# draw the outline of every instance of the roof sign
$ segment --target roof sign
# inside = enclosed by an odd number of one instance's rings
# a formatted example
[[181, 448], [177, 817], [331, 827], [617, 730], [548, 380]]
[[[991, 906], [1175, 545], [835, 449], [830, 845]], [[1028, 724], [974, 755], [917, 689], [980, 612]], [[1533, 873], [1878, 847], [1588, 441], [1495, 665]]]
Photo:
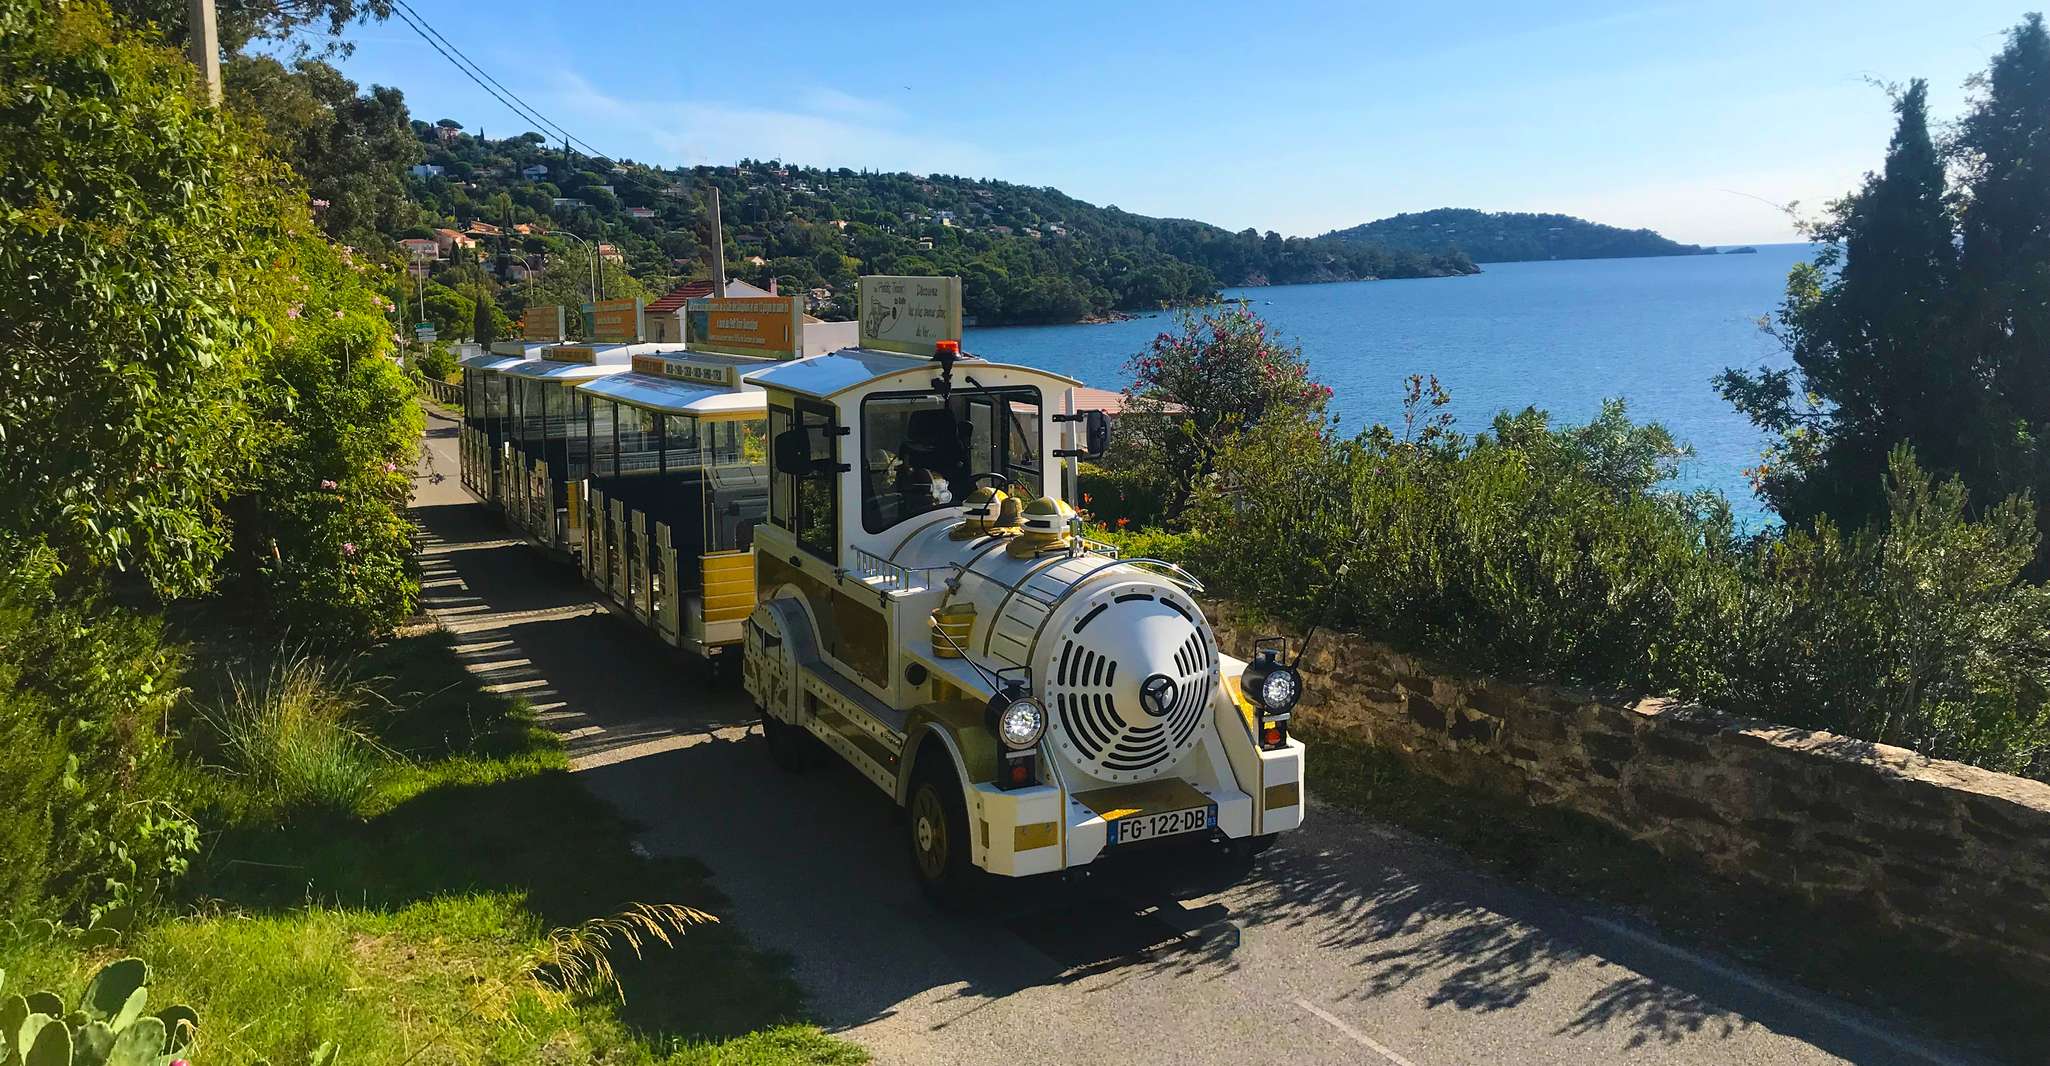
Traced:
[[962, 339], [962, 285], [959, 277], [864, 276], [859, 280], [859, 339], [860, 347], [923, 356], [933, 355], [938, 341]]
[[803, 300], [799, 297], [693, 298], [685, 307], [685, 342], [691, 350], [791, 360], [802, 356]]
[[593, 304], [591, 340], [598, 343], [639, 343], [643, 338], [643, 318], [644, 302], [638, 298], [598, 301]]
[[731, 363], [710, 363], [660, 355], [634, 355], [631, 359], [632, 372], [697, 384], [725, 388], [735, 387], [739, 381], [739, 365]]
[[565, 313], [562, 305], [536, 305], [527, 307], [521, 319], [522, 339], [532, 342], [559, 342], [565, 339]]

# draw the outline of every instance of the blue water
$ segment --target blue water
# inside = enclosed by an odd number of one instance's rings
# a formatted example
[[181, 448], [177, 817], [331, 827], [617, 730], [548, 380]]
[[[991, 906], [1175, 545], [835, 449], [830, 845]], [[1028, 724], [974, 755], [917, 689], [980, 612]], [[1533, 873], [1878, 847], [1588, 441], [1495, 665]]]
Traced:
[[[1742, 473], [1758, 461], [1765, 438], [1715, 393], [1709, 380], [1725, 366], [1787, 365], [1785, 353], [1758, 329], [1758, 318], [1777, 307], [1790, 266], [1812, 255], [1811, 245], [1760, 245], [1758, 254], [1486, 265], [1476, 276], [1227, 290], [1227, 297], [1248, 299], [1278, 335], [1299, 342], [1316, 378], [1335, 389], [1334, 407], [1347, 430], [1399, 417], [1404, 378], [1413, 373], [1435, 374], [1450, 394], [1459, 430], [1478, 433], [1498, 411], [1534, 406], [1552, 413], [1555, 424], [1589, 420], [1605, 397], [1624, 398], [1635, 421], [1659, 421], [1696, 453], [1683, 467], [1679, 487], [1719, 489], [1742, 521], [1755, 526], [1771, 521]], [[1118, 390], [1129, 382], [1124, 363], [1173, 321], [1168, 315], [1148, 315], [1132, 321], [1093, 325], [969, 329], [963, 347], [983, 357], [1034, 365], [1070, 375], [1094, 386]]]

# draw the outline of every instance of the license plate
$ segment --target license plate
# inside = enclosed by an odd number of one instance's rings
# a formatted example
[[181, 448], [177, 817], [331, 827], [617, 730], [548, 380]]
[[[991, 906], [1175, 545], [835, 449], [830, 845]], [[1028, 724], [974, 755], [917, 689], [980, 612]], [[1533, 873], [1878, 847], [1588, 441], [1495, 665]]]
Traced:
[[1212, 804], [1167, 811], [1143, 813], [1120, 818], [1108, 824], [1106, 839], [1108, 845], [1128, 844], [1187, 833], [1207, 831], [1216, 827], [1216, 806]]

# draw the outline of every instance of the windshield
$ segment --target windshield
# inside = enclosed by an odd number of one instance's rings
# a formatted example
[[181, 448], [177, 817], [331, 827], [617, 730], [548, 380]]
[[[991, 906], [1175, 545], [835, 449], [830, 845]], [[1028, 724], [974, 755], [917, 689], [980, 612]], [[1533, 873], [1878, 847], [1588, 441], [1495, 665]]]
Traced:
[[1015, 484], [1028, 497], [1041, 493], [1039, 394], [1035, 388], [1021, 388], [957, 390], [944, 400], [934, 392], [869, 397], [862, 405], [863, 524], [866, 531], [874, 534], [912, 517], [957, 505], [979, 484], [1008, 489]]

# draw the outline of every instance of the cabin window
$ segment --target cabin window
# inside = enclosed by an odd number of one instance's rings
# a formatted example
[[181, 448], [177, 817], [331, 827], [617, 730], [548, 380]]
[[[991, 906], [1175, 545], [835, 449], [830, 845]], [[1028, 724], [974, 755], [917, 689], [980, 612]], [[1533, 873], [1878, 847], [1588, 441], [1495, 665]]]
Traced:
[[618, 443], [616, 435], [616, 404], [610, 400], [592, 397], [588, 409], [588, 433], [591, 443], [592, 475], [596, 477], [612, 477], [618, 474]]
[[621, 405], [617, 410], [618, 470], [621, 476], [659, 473], [661, 469], [662, 430], [660, 413], [643, 408]]
[[840, 470], [831, 409], [806, 407], [797, 409], [771, 407], [769, 416], [771, 473], [771, 521], [793, 533], [799, 546], [828, 562], [837, 561], [837, 477]]
[[863, 527], [868, 533], [879, 533], [909, 518], [957, 505], [979, 485], [1018, 486], [1030, 496], [1041, 493], [1039, 390], [1023, 388], [956, 390], [944, 401], [936, 392], [872, 396], [862, 404]]

